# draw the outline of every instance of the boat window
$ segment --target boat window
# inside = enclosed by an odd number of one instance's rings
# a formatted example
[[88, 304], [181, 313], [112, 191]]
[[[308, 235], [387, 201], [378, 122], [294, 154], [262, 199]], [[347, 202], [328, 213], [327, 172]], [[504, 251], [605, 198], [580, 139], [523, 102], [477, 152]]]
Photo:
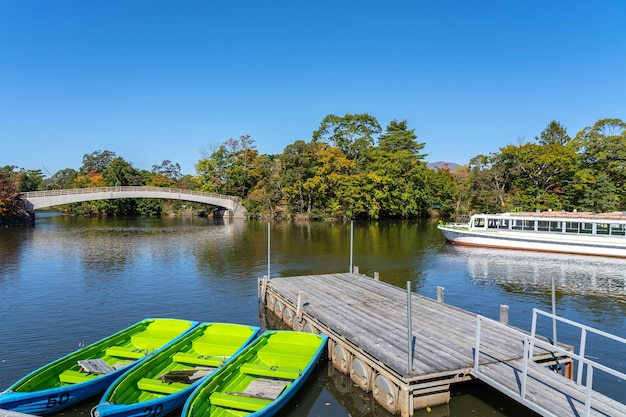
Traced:
[[519, 230], [535, 230], [535, 220], [513, 220], [512, 229]]
[[562, 232], [563, 230], [563, 222], [559, 221], [550, 221], [550, 232]]
[[579, 229], [580, 225], [578, 222], [566, 222], [566, 232], [569, 233], [579, 233]]
[[580, 226], [580, 233], [583, 234], [589, 234], [593, 233], [593, 223], [581, 223]]
[[600, 223], [596, 225], [596, 234], [603, 235], [608, 235], [609, 233], [609, 225], [605, 223]]
[[622, 224], [611, 224], [610, 227], [611, 232], [610, 233], [611, 235], [620, 236], [624, 236], [625, 234], [626, 229], [626, 225]]
[[549, 225], [550, 227], [550, 222], [548, 221], [538, 221], [538, 231], [548, 231], [550, 230]]
[[478, 218], [474, 218], [473, 227], [476, 228], [484, 228], [485, 224], [485, 218], [477, 217]]
[[507, 219], [500, 219], [498, 223], [498, 228], [501, 229], [509, 229], [509, 220]]

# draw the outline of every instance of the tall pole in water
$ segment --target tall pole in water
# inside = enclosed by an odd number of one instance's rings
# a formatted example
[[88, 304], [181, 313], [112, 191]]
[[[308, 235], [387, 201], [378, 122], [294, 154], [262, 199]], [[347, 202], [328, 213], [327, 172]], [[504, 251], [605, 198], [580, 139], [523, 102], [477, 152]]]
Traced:
[[267, 246], [268, 248], [268, 252], [267, 256], [268, 258], [267, 263], [268, 261], [267, 270], [267, 276], [269, 280], [271, 276], [270, 273], [271, 267], [270, 248], [270, 243], [271, 245], [270, 238], [270, 224], [268, 221], [268, 230], [267, 228], [268, 236], [268, 242]]
[[412, 332], [412, 322], [411, 299], [411, 281], [406, 281], [407, 295], [407, 330], [408, 348], [408, 352], [407, 359], [408, 361], [407, 370], [410, 375], [412, 368], [413, 357], [412, 340], [413, 339]]
[[555, 279], [553, 275], [552, 277], [551, 283], [552, 301], [552, 313], [554, 317], [553, 318], [553, 345], [557, 346], [557, 330], [556, 309], [556, 304], [555, 283]]
[[351, 221], [350, 238], [350, 264], [349, 273], [352, 273], [353, 271], [353, 221]]

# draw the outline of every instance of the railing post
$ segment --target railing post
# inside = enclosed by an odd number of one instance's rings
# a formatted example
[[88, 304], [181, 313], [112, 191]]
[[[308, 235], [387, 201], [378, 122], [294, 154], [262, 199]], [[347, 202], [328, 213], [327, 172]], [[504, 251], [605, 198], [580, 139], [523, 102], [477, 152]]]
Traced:
[[526, 391], [527, 378], [528, 368], [529, 354], [530, 356], [529, 348], [530, 338], [525, 338], [524, 342], [523, 365], [522, 374], [521, 389], [520, 396], [523, 401], [525, 399]]
[[477, 314], [476, 336], [474, 354], [474, 371], [478, 373], [479, 357], [480, 349], [481, 327], [481, 316]]
[[591, 406], [591, 398], [593, 382], [593, 367], [587, 364], [587, 376], [586, 380], [585, 401], [585, 409], [584, 416], [586, 417], [590, 416]]
[[[580, 347], [579, 356], [584, 359], [585, 358], [586, 342], [586, 330], [585, 328], [581, 328], [581, 334]], [[577, 378], [576, 382], [580, 385], [582, 382], [582, 377], [584, 364], [583, 361], [579, 361], [578, 369], [577, 374]]]

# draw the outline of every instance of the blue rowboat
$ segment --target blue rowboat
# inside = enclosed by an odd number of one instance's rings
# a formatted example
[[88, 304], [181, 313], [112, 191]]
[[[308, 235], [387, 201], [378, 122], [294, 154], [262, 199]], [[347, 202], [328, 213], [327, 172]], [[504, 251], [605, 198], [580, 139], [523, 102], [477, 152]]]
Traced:
[[153, 318], [143, 320], [127, 328], [54, 361], [32, 372], [13, 384], [0, 394], [0, 408], [22, 413], [40, 415], [55, 413], [95, 395], [102, 393], [112, 382], [129, 369], [144, 361], [147, 357], [170, 343], [178, 337], [195, 327], [199, 323], [192, 321], [164, 318]]

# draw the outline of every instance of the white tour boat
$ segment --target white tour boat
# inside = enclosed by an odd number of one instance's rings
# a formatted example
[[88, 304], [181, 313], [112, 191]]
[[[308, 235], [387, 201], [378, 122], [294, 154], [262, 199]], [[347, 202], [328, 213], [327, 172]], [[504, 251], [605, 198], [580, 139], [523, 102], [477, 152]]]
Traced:
[[618, 257], [626, 257], [626, 212], [605, 213], [579, 212], [547, 212], [484, 214], [472, 215], [468, 224], [446, 224], [440, 223], [438, 227], [442, 232], [446, 240], [452, 244], [513, 249]]

